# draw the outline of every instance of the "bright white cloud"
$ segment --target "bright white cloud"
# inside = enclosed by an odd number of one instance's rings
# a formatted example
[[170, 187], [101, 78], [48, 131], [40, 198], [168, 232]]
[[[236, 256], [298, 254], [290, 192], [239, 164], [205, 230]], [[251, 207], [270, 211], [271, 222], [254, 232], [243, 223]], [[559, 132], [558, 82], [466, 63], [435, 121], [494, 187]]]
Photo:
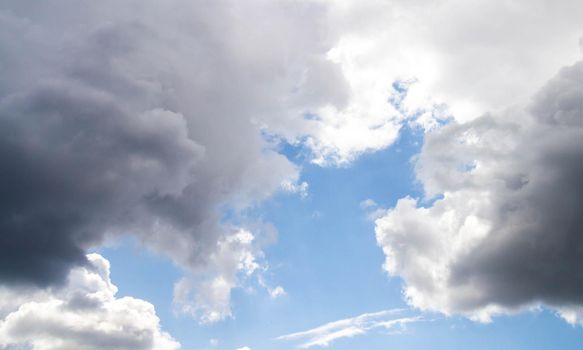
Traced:
[[380, 328], [387, 329], [403, 328], [410, 323], [421, 321], [421, 316], [401, 317], [396, 317], [403, 314], [404, 310], [398, 309], [393, 310], [388, 310], [372, 313], [367, 313], [351, 318], [334, 321], [312, 329], [304, 331], [281, 336], [277, 338], [278, 340], [291, 341], [300, 341], [298, 347], [302, 349], [307, 349], [316, 346], [325, 347], [329, 346], [332, 342], [342, 338], [348, 338], [365, 334], [374, 329]]
[[[309, 131], [304, 132], [315, 155], [315, 162], [321, 164], [337, 163], [344, 164], [356, 158], [361, 153], [385, 148], [394, 142], [402, 122], [412, 116], [426, 129], [435, 128], [437, 120], [452, 116], [459, 120], [470, 120], [487, 111], [498, 111], [512, 104], [523, 103], [561, 66], [575, 62], [581, 53], [577, 44], [583, 32], [583, 26], [579, 20], [583, 10], [583, 4], [566, 0], [549, 2], [545, 0], [504, 2], [495, 2], [483, 0], [393, 1], [327, 1], [327, 21], [338, 38], [327, 52], [327, 60], [334, 63], [339, 67], [349, 93], [345, 103], [341, 105], [317, 107], [309, 111], [318, 117]], [[406, 83], [409, 92], [398, 101], [398, 105], [387, 103], [391, 97], [399, 94], [392, 84], [400, 81]]]
[[375, 105], [382, 106], [379, 99], [385, 99], [389, 87], [386, 82], [415, 79], [404, 107], [410, 111], [426, 109], [436, 103], [446, 103], [455, 117], [464, 120], [472, 119], [487, 111], [499, 110], [516, 103], [524, 102], [558, 69], [577, 60], [580, 54], [578, 44], [582, 28], [579, 18], [583, 10], [583, 5], [569, 0], [549, 2], [545, 0], [502, 2], [482, 0], [441, 0], [435, 1], [344, 1], [331, 8], [332, 18], [344, 29], [338, 43], [329, 55], [341, 65], [350, 86], [358, 84], [359, 89], [353, 88], [353, 102], [384, 91]]
[[153, 305], [143, 300], [128, 297], [116, 298], [117, 287], [110, 281], [109, 274], [110, 265], [108, 261], [98, 254], [90, 254], [88, 256], [89, 266], [72, 269], [66, 285], [61, 288], [50, 290], [26, 290], [2, 288], [2, 312], [0, 322], [0, 348], [10, 346], [30, 346], [32, 350], [92, 350], [105, 349], [166, 350], [177, 350], [181, 346], [168, 334], [162, 331]]
[[503, 112], [485, 115], [463, 124], [454, 122], [428, 134], [416, 164], [417, 177], [424, 186], [428, 197], [441, 196], [429, 203], [410, 198], [403, 198], [381, 218], [376, 221], [376, 237], [386, 256], [385, 268], [390, 274], [402, 277], [405, 284], [404, 293], [407, 300], [414, 307], [451, 314], [459, 313], [480, 321], [488, 322], [493, 315], [544, 306], [555, 310], [570, 323], [581, 323], [583, 285], [580, 266], [583, 262], [581, 234], [583, 225], [581, 213], [583, 193], [583, 88], [583, 62], [563, 69], [538, 92], [527, 107], [509, 109]]
[[[325, 39], [324, 55], [313, 61], [307, 61], [301, 72], [297, 98], [320, 103], [295, 105], [296, 111], [311, 117], [300, 121], [294, 118], [262, 119], [268, 129], [291, 140], [303, 138], [314, 154], [313, 161], [319, 164], [347, 164], [363, 153], [382, 149], [393, 143], [403, 122], [413, 116], [418, 124], [429, 130], [436, 126], [436, 120], [452, 116], [459, 120], [470, 120], [487, 111], [498, 111], [512, 104], [523, 103], [560, 67], [575, 62], [581, 53], [578, 45], [583, 29], [580, 19], [583, 7], [580, 3], [564, 0], [551, 2], [542, 0], [503, 3], [484, 0], [396, 1], [314, 1], [322, 6], [320, 20], [325, 23], [328, 35]], [[328, 89], [337, 99], [325, 100], [317, 96], [320, 89]], [[407, 94], [401, 97], [397, 82], [408, 88]]]

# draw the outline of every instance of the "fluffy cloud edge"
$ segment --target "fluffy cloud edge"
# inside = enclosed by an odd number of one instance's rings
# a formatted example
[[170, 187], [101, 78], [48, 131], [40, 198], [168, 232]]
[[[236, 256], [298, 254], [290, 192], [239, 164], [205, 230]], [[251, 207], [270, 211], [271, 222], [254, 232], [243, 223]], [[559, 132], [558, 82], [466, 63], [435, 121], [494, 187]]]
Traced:
[[109, 278], [110, 266], [109, 261], [99, 254], [88, 254], [88, 265], [70, 270], [66, 284], [59, 288], [26, 290], [3, 288], [0, 292], [3, 297], [0, 307], [2, 312], [0, 322], [0, 347], [22, 345], [30, 346], [32, 350], [82, 349], [93, 350], [108, 348], [123, 348], [141, 350], [177, 350], [181, 345], [169, 334], [161, 329], [160, 321], [152, 304], [140, 299], [129, 297], [116, 298], [117, 288]]

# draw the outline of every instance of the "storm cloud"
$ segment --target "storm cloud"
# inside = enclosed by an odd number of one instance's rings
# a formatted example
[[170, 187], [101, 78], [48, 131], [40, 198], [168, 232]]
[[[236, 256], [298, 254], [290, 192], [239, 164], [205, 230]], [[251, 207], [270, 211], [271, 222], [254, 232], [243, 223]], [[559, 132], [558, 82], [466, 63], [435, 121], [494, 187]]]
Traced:
[[[220, 206], [229, 205], [240, 208], [253, 204], [277, 190], [282, 182], [295, 183], [299, 170], [262, 138], [259, 125], [252, 120], [256, 115], [269, 112], [295, 81], [286, 77], [286, 69], [276, 48], [271, 46], [272, 55], [257, 57], [254, 47], [242, 46], [232, 32], [247, 24], [248, 18], [239, 19], [219, 3], [201, 8], [187, 2], [173, 1], [160, 8], [155, 2], [106, 2], [81, 6], [65, 0], [52, 4], [15, 1], [2, 3], [0, 14], [1, 33], [0, 133], [0, 279], [4, 282], [32, 283], [42, 286], [63, 282], [70, 267], [86, 263], [85, 252], [88, 247], [99, 245], [107, 236], [134, 234], [151, 247], [168, 255], [182, 266], [193, 267], [203, 264], [221, 238], [236, 230], [220, 224]], [[296, 60], [321, 53], [320, 49], [288, 32], [291, 46], [298, 45]], [[307, 11], [299, 7], [288, 21], [294, 22]], [[342, 100], [342, 93], [333, 92], [321, 99]], [[336, 74], [322, 62], [320, 75]], [[264, 46], [280, 38], [263, 36]], [[276, 16], [278, 9], [262, 8]], [[314, 34], [318, 27], [308, 27]], [[286, 30], [283, 22], [280, 35]]]
[[404, 292], [409, 304], [422, 309], [462, 314], [487, 322], [493, 314], [508, 313], [543, 305], [557, 311], [570, 322], [580, 322], [583, 290], [583, 274], [580, 267], [583, 262], [583, 88], [583, 61], [563, 69], [536, 94], [526, 108], [515, 107], [501, 113], [487, 114], [470, 122], [460, 124], [455, 122], [429, 134], [416, 163], [417, 178], [425, 187], [427, 198], [442, 195], [430, 203], [404, 197], [383, 217], [376, 221], [377, 241], [386, 254], [385, 267], [389, 273], [403, 277], [405, 285]]

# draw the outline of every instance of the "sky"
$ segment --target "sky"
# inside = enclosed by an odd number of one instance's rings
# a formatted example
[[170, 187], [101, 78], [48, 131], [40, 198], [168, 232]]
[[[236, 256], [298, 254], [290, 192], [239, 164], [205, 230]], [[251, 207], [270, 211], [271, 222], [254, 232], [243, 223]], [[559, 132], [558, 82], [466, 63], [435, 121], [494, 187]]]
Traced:
[[77, 349], [196, 350], [501, 348], [510, 349], [581, 349], [583, 342], [583, 92], [583, 3], [567, 0], [496, 1], [476, 0], [334, 0], [214, 0], [35, 1], [5, 0], [0, 7], [0, 349], [61, 350]]

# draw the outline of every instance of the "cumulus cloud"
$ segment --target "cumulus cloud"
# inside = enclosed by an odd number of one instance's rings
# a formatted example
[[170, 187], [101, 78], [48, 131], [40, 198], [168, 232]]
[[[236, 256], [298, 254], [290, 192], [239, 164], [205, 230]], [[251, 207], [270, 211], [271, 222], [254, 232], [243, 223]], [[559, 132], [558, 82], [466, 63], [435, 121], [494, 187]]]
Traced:
[[[36, 11], [38, 4], [8, 0], [1, 7], [3, 61], [2, 99], [0, 103], [1, 160], [4, 170], [1, 177], [2, 194], [0, 276], [4, 281], [31, 282], [43, 286], [63, 281], [70, 266], [86, 263], [84, 252], [87, 247], [99, 244], [106, 235], [138, 234], [147, 245], [170, 256], [183, 267], [192, 268], [205, 261], [218, 246], [216, 241], [234, 231], [219, 224], [221, 206], [245, 207], [265, 198], [284, 183], [293, 185], [298, 177], [298, 169], [263, 140], [258, 126], [252, 120], [257, 113], [270, 110], [294, 79], [276, 74], [278, 70], [286, 71], [275, 48], [265, 57], [254, 57], [255, 51], [241, 51], [234, 33], [249, 23], [243, 18], [239, 22], [221, 5], [198, 6], [189, 2], [175, 1], [160, 7], [154, 2], [102, 2], [78, 8], [66, 1], [60, 1]], [[301, 38], [291, 40], [299, 57], [310, 51], [309, 43]], [[219, 22], [231, 24], [223, 37], [215, 37], [217, 22], [206, 18], [224, 18]], [[262, 73], [253, 73], [252, 65], [274, 67]], [[265, 8], [274, 19], [284, 10]], [[278, 93], [266, 94], [267, 86]], [[297, 17], [305, 11], [299, 7]]]
[[405, 197], [376, 222], [377, 241], [386, 255], [385, 269], [391, 274], [401, 276], [405, 282], [404, 294], [410, 305], [425, 310], [436, 310], [447, 314], [460, 313], [481, 321], [489, 321], [492, 315], [514, 312], [543, 305], [554, 310], [571, 323], [581, 322], [583, 299], [583, 277], [580, 267], [583, 262], [583, 218], [581, 214], [583, 191], [583, 61], [562, 70], [533, 96], [531, 103], [523, 108], [515, 107], [499, 113], [487, 114], [466, 123], [452, 123], [428, 134], [416, 164], [416, 174], [433, 203]]
[[[171, 1], [162, 5], [155, 1], [103, 2], [80, 5], [64, 0], [47, 5], [24, 1], [7, 1], [0, 4], [1, 47], [0, 120], [0, 160], [3, 170], [0, 176], [0, 278], [3, 283], [30, 284], [43, 287], [65, 283], [69, 268], [88, 264], [85, 251], [109, 238], [132, 233], [150, 248], [169, 256], [190, 275], [216, 273], [210, 282], [198, 282], [205, 299], [223, 305], [219, 315], [228, 314], [227, 299], [236, 279], [228, 257], [216, 258], [231, 253], [238, 262], [240, 250], [227, 248], [244, 228], [222, 222], [222, 208], [233, 208], [236, 214], [282, 188], [305, 194], [308, 184], [298, 182], [299, 169], [276, 151], [274, 146], [261, 133], [270, 120], [303, 124], [302, 111], [313, 105], [344, 103], [343, 80], [334, 64], [325, 60], [327, 39], [319, 19], [323, 5], [291, 2], [277, 5], [255, 2], [242, 6], [233, 1], [209, 2]], [[246, 254], [260, 255], [261, 244], [269, 239], [256, 239]], [[301, 130], [295, 125], [290, 137], [295, 137]], [[255, 21], [257, 14], [267, 21]]]
[[109, 262], [98, 254], [87, 255], [88, 264], [83, 267], [77, 267], [70, 271], [65, 285], [51, 290], [35, 291], [9, 288], [3, 287], [0, 291], [2, 298], [0, 302], [0, 348], [12, 348], [16, 346], [25, 346], [33, 350], [114, 349], [158, 350], [175, 350], [181, 347], [168, 333], [162, 331], [153, 305], [143, 300], [128, 297], [116, 298], [117, 289], [109, 277]]
[[371, 313], [367, 313], [354, 317], [331, 322], [309, 330], [304, 331], [281, 336], [277, 338], [278, 340], [293, 341], [301, 341], [297, 348], [306, 349], [317, 346], [326, 347], [336, 340], [343, 338], [348, 338], [365, 334], [374, 329], [381, 328], [387, 330], [392, 330], [396, 328], [402, 328], [411, 323], [421, 321], [421, 316], [396, 317], [403, 314], [405, 310], [397, 309], [392, 309]]

